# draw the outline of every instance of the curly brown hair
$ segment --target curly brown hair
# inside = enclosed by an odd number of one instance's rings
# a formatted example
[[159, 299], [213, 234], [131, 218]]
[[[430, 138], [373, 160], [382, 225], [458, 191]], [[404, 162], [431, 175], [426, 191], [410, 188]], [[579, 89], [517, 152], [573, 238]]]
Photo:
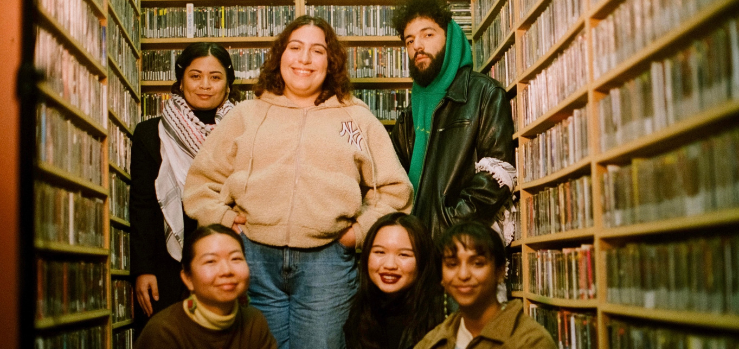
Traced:
[[287, 46], [291, 33], [301, 27], [307, 25], [313, 25], [323, 30], [327, 45], [328, 67], [326, 77], [322, 85], [322, 90], [314, 105], [319, 105], [335, 95], [340, 102], [351, 97], [351, 86], [349, 74], [347, 67], [347, 55], [346, 50], [331, 26], [322, 18], [303, 15], [291, 22], [275, 40], [262, 67], [257, 83], [254, 88], [255, 95], [259, 97], [266, 91], [282, 96], [286, 85], [280, 71], [281, 58]]

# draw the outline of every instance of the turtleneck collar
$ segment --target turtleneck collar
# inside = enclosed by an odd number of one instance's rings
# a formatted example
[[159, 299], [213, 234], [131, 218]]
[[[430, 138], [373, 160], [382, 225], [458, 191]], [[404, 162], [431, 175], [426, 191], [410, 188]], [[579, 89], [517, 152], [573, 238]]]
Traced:
[[193, 109], [194, 114], [199, 120], [205, 124], [215, 124], [215, 118], [217, 110], [217, 108], [209, 110], [197, 110]]
[[227, 315], [219, 315], [203, 307], [198, 305], [197, 297], [193, 293], [192, 295], [183, 302], [183, 307], [188, 317], [203, 327], [213, 330], [224, 330], [229, 328], [235, 321], [239, 308], [238, 300], [235, 300], [233, 309], [231, 313]]

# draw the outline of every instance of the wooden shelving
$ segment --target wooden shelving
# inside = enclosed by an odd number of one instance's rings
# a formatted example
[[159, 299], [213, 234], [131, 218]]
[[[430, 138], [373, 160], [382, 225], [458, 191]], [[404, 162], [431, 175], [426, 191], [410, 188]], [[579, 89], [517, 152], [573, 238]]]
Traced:
[[[521, 281], [524, 290], [512, 292], [512, 297], [523, 299], [526, 310], [529, 305], [543, 305], [549, 308], [561, 308], [578, 313], [597, 314], [598, 348], [609, 348], [609, 318], [638, 323], [648, 322], [658, 327], [675, 328], [697, 333], [707, 330], [721, 334], [739, 332], [739, 315], [716, 314], [644, 308], [606, 303], [608, 269], [606, 251], [630, 244], [662, 243], [701, 236], [735, 237], [739, 219], [739, 206], [700, 214], [610, 228], [604, 226], [604, 184], [601, 177], [608, 165], [625, 165], [635, 158], [650, 158], [682, 147], [693, 142], [707, 139], [721, 130], [739, 127], [739, 100], [714, 103], [664, 128], [604, 151], [600, 149], [600, 124], [598, 103], [611, 88], [618, 87], [650, 70], [651, 63], [669, 58], [695, 45], [730, 18], [737, 20], [738, 1], [720, 0], [695, 4], [699, 10], [689, 18], [681, 18], [682, 23], [635, 52], [598, 77], [594, 77], [595, 33], [600, 21], [607, 18], [627, 0], [581, 1], [581, 16], [558, 38], [552, 38], [553, 44], [534, 63], [527, 67], [521, 56], [522, 38], [548, 6], [556, 0], [537, 0], [523, 16], [519, 16], [522, 1], [509, 0], [509, 5], [514, 6], [514, 36], [509, 37], [496, 47], [490, 48], [492, 52], [476, 70], [485, 71], [502, 60], [502, 52], [512, 45], [516, 46], [516, 78], [508, 97], [518, 96], [518, 130], [514, 135], [514, 144], [522, 145], [544, 133], [571, 115], [573, 110], [586, 107], [588, 148], [586, 157], [562, 169], [538, 179], [522, 182], [523, 174], [519, 172], [519, 191], [522, 238], [510, 243], [516, 253], [521, 253]], [[532, 229], [526, 200], [552, 186], [584, 175], [591, 175], [593, 227], [538, 236], [527, 236]], [[549, 298], [531, 292], [536, 286], [530, 278], [530, 258], [553, 258], [565, 248], [569, 250], [583, 246], [593, 260], [597, 298], [587, 300]], [[530, 88], [529, 83], [575, 41], [582, 34], [586, 43], [587, 65], [576, 69], [586, 69], [586, 83], [528, 124], [524, 126], [525, 89]], [[502, 7], [504, 1], [491, 1], [493, 7], [485, 13], [480, 24], [475, 23], [473, 39], [480, 39]], [[562, 91], [548, 91], [557, 84], [552, 84], [538, 94], [559, 97]], [[519, 164], [526, 162], [519, 147]], [[630, 25], [616, 21], [615, 26]], [[732, 80], [732, 90], [736, 87], [736, 80]]]
[[114, 330], [119, 328], [127, 326], [133, 324], [133, 319], [128, 319], [130, 320], [118, 321], [120, 322], [113, 323], [112, 327]]
[[539, 189], [544, 187], [547, 185], [560, 180], [572, 177], [575, 174], [581, 174], [589, 172], [592, 157], [588, 156], [572, 165], [544, 177], [534, 180], [522, 183], [520, 187], [524, 190], [530, 191], [534, 189]]
[[250, 47], [265, 47], [271, 44], [277, 37], [204, 37], [202, 38], [142, 38], [141, 43], [142, 47], [155, 47], [160, 48], [176, 46], [179, 47], [184, 47], [192, 43], [206, 41], [219, 43], [225, 46], [229, 45], [244, 44], [253, 45]]
[[600, 164], [607, 163], [616, 163], [623, 162], [637, 156], [641, 156], [652, 155], [673, 148], [675, 143], [680, 144], [705, 136], [701, 131], [710, 131], [710, 129], [715, 129], [717, 124], [726, 121], [734, 121], [739, 111], [739, 101], [730, 101], [699, 113], [687, 119], [682, 120], [661, 130], [616, 147], [600, 154], [595, 157], [595, 162]]
[[132, 7], [137, 17], [140, 17], [141, 13], [137, 0], [128, 0]]
[[384, 46], [386, 45], [399, 46], [403, 46], [403, 42], [401, 40], [399, 36], [339, 36], [339, 40], [349, 45], [355, 46], [380, 45]]
[[111, 162], [112, 163], [109, 163], [110, 168], [119, 176], [123, 178], [126, 182], [130, 183], [131, 179], [130, 174], [125, 171], [119, 167], [115, 164]]
[[117, 127], [125, 132], [129, 137], [133, 135], [133, 130], [129, 129], [128, 125], [125, 124], [120, 118], [115, 111], [109, 109], [108, 114], [109, 114], [109, 118]]
[[[412, 78], [352, 78], [351, 82], [356, 85], [391, 85], [404, 84], [408, 85], [412, 84]], [[174, 81], [142, 81], [142, 87], [171, 87]], [[258, 81], [255, 79], [238, 79], [234, 81], [234, 85], [255, 85]]]
[[55, 317], [40, 319], [36, 320], [35, 327], [37, 329], [46, 329], [73, 324], [85, 321], [87, 321], [109, 317], [111, 312], [107, 309], [98, 310], [85, 312], [72, 314], [68, 314]]
[[589, 299], [585, 300], [579, 299], [566, 299], [552, 298], [529, 293], [524, 293], [524, 297], [528, 299], [537, 303], [558, 307], [571, 308], [592, 309], [596, 309], [598, 305], [598, 299]]
[[576, 37], [584, 28], [585, 17], [581, 16], [565, 34], [544, 54], [534, 63], [523, 72], [520, 76], [520, 81], [526, 81], [530, 80], [553, 61], [558, 53], [565, 49]]
[[97, 2], [93, 0], [86, 0], [86, 1], [90, 6], [98, 17], [101, 18], [105, 17], [105, 12], [103, 7], [102, 4]]
[[555, 106], [539, 117], [533, 122], [520, 129], [517, 134], [523, 137], [532, 137], [550, 128], [555, 124], [561, 121], [569, 115], [567, 112], [584, 105], [587, 103], [588, 93], [588, 87], [587, 85], [580, 88]]
[[697, 326], [716, 330], [717, 329], [728, 330], [732, 332], [739, 332], [739, 316], [685, 311], [679, 311], [656, 309], [649, 309], [631, 306], [611, 304], [600, 304], [599, 308], [602, 312], [611, 315], [623, 316], [647, 320], [652, 320], [674, 324], [681, 325]]
[[109, 6], [109, 12], [110, 16], [119, 27], [120, 28], [125, 40], [132, 49], [132, 51], [137, 59], [141, 59], [141, 54], [135, 43], [130, 35], [129, 31], [119, 18], [115, 10], [112, 6]]
[[527, 237], [521, 241], [528, 246], [534, 246], [539, 247], [548, 244], [554, 243], [563, 244], [570, 244], [574, 241], [581, 241], [592, 240], [595, 235], [595, 228], [585, 228], [576, 230], [561, 232], [531, 237]]
[[111, 275], [120, 276], [128, 276], [130, 275], [130, 271], [126, 270], [123, 270], [111, 269]]
[[[111, 225], [121, 228], [130, 227], [129, 223], [110, 215], [109, 173], [113, 172], [130, 183], [130, 175], [109, 161], [109, 127], [118, 127], [131, 136], [130, 125], [123, 124], [116, 112], [103, 107], [116, 98], [109, 87], [108, 78], [117, 77], [132, 94], [136, 103], [140, 102], [137, 84], [122, 74], [116, 61], [105, 52], [109, 31], [116, 25], [122, 33], [126, 57], [142, 58], [136, 43], [138, 38], [131, 37], [132, 29], [107, 0], [85, 0], [91, 10], [84, 6], [64, 5], [65, 11], [47, 12], [43, 7], [64, 4], [66, 0], [51, 0], [43, 4], [35, 4], [33, 20], [35, 25], [49, 32], [66, 51], [64, 58], [49, 50], [35, 50], [36, 59], [49, 62], [65, 59], [57, 68], [60, 72], [46, 75], [63, 81], [52, 80], [35, 84], [41, 100], [58, 111], [71, 122], [63, 127], [49, 123], [43, 124], [49, 131], [37, 137], [63, 138], [67, 131], [75, 151], [91, 148], [94, 152], [90, 157], [80, 156], [80, 161], [100, 161], [81, 165], [93, 167], [97, 173], [92, 181], [37, 159], [33, 168], [33, 179], [37, 184], [34, 206], [52, 217], [37, 217], [44, 225], [55, 219], [75, 225], [70, 241], [96, 240], [100, 245], [95, 247], [45, 240], [40, 237], [44, 232], [40, 230], [33, 238], [34, 260], [28, 262], [38, 265], [39, 274], [35, 278], [40, 295], [37, 301], [50, 307], [37, 309], [38, 316], [58, 313], [59, 309], [52, 309], [54, 302], [69, 304], [67, 311], [74, 312], [79, 307], [104, 309], [39, 318], [34, 321], [35, 333], [25, 342], [48, 347], [52, 344], [40, 344], [57, 335], [65, 338], [54, 343], [74, 348], [80, 344], [72, 335], [82, 330], [102, 331], [101, 337], [91, 337], [88, 346], [109, 349], [114, 345], [112, 340], [111, 307], [118, 307], [111, 298], [111, 274], [126, 277], [129, 271], [111, 271]], [[101, 47], [100, 53], [91, 53], [81, 44], [96, 38], [82, 34], [84, 30], [97, 31], [96, 25], [100, 25], [100, 41], [89, 47]], [[132, 7], [137, 18], [140, 12], [136, 0], [124, 0], [123, 5]], [[87, 105], [100, 106], [100, 115], [86, 115]], [[91, 291], [83, 297], [79, 287], [91, 286]], [[56, 156], [63, 156], [68, 149], [58, 149]], [[61, 23], [74, 23], [68, 31]], [[89, 81], [85, 70], [89, 71], [94, 81]], [[131, 323], [117, 323], [116, 329]], [[127, 62], [136, 67], [140, 66], [140, 62]], [[66, 200], [65, 207], [55, 207]], [[36, 229], [49, 230], [48, 225]], [[96, 99], [85, 103], [84, 98]], [[45, 43], [39, 40], [37, 47]], [[53, 163], [63, 163], [55, 159]], [[91, 282], [96, 286], [84, 284]]]
[[65, 113], [65, 115], [71, 116], [74, 123], [80, 128], [97, 137], [106, 137], [107, 133], [106, 128], [92, 119], [81, 110], [60, 96], [47, 85], [44, 83], [37, 84], [37, 88], [42, 95], [44, 99], [52, 103], [56, 106], [61, 108]]
[[99, 197], [107, 197], [108, 193], [107, 189], [100, 185], [92, 183], [91, 181], [86, 180], [50, 165], [45, 163], [38, 163], [36, 167], [39, 176], [42, 176], [50, 181], [59, 181], [72, 188], [80, 190]]
[[[515, 36], [515, 30], [511, 30], [505, 37], [502, 41], [500, 45], [494, 50], [489, 58], [480, 66], [479, 71], [485, 71], [490, 69], [494, 61], [498, 61], [511, 46], [514, 42]], [[515, 84], [519, 79], [514, 79], [513, 83]]]
[[121, 218], [110, 215], [110, 221], [116, 225], [117, 225], [124, 228], [130, 228], [130, 222], [127, 221]]
[[133, 83], [129, 81], [129, 80], [123, 73], [120, 69], [118, 64], [113, 57], [108, 56], [109, 67], [118, 77], [122, 83], [131, 93], [134, 99], [137, 103], [141, 101], [140, 93], [136, 87], [134, 87]]
[[473, 28], [472, 39], [477, 40], [481, 36], [485, 29], [487, 29], [494, 19], [495, 15], [499, 12], [503, 5], [505, 1], [501, 0], [496, 0], [493, 5], [482, 18], [481, 23], [473, 23]]
[[76, 245], [71, 245], [66, 243], [37, 240], [34, 241], [34, 245], [37, 250], [42, 251], [75, 255], [100, 256], [105, 256], [109, 255], [108, 249], [95, 247]]
[[625, 238], [636, 238], [642, 236], [669, 233], [674, 233], [675, 231], [692, 230], [722, 226], [732, 224], [739, 224], [739, 208], [733, 208], [712, 212], [706, 213], [694, 216], [679, 217], [665, 220], [660, 220], [652, 222], [636, 224], [621, 227], [604, 229], [600, 231], [600, 237], [604, 239]]
[[111, 222], [113, 222], [118, 225], [124, 227], [129, 228], [131, 223], [122, 218], [111, 215], [110, 218]]
[[[224, 5], [224, 0], [140, 0], [141, 7], [183, 7], [188, 3], [192, 3], [196, 6], [220, 6]], [[265, 1], [261, 0], [240, 0], [238, 5], [265, 5]], [[270, 0], [269, 5], [295, 5], [295, 0]]]
[[65, 28], [41, 7], [36, 7], [39, 23], [51, 32], [61, 38], [64, 43], [65, 48], [69, 49], [81, 63], [85, 65], [92, 73], [104, 78], [108, 75], [106, 69], [102, 64], [101, 57], [95, 57], [92, 55], [78, 43], [78, 41], [71, 37]]
[[665, 35], [659, 38], [610, 70], [593, 82], [593, 90], [605, 91], [633, 78], [647, 69], [651, 61], [665, 58], [675, 52], [679, 48], [688, 44], [707, 26], [711, 25], [711, 20], [734, 9], [739, 5], [736, 1], [728, 0], [721, 0], [715, 2]]

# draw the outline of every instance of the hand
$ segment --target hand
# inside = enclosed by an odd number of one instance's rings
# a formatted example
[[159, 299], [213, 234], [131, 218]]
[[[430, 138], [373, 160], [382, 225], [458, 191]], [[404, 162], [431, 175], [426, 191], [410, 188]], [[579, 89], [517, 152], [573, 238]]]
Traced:
[[238, 234], [240, 234], [242, 231], [239, 226], [239, 225], [247, 223], [246, 222], [246, 218], [243, 216], [239, 215], [237, 216], [236, 216], [232, 225], [232, 230]]
[[356, 236], [355, 234], [352, 226], [351, 226], [345, 230], [341, 235], [338, 240], [339, 244], [340, 243], [347, 248], [352, 249], [356, 248]]
[[159, 301], [159, 296], [156, 276], [152, 274], [142, 274], [136, 278], [136, 283], [135, 287], [136, 291], [136, 296], [139, 304], [147, 316], [149, 317], [154, 313], [149, 294], [150, 289], [154, 301]]

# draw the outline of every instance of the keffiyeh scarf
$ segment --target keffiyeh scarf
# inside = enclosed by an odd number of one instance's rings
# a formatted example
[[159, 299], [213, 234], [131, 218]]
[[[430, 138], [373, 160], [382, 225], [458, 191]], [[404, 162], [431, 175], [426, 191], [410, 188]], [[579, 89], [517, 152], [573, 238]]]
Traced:
[[[177, 261], [181, 260], [184, 235], [184, 224], [182, 202], [182, 194], [187, 173], [194, 158], [205, 139], [216, 125], [207, 125], [198, 119], [183, 97], [173, 94], [171, 99], [167, 101], [163, 110], [163, 116], [158, 128], [158, 132], [161, 144], [160, 150], [162, 161], [158, 176], [155, 181], [156, 196], [164, 216], [166, 244], [169, 254]], [[216, 124], [235, 106], [228, 99], [217, 109], [215, 118]]]
[[[512, 193], [516, 185], [517, 177], [516, 169], [509, 163], [494, 158], [486, 157], [475, 164], [477, 172], [485, 171], [491, 174], [501, 187], [507, 186]], [[512, 197], [508, 197], [505, 202], [494, 218], [492, 227], [499, 235], [506, 247], [510, 245], [513, 239], [515, 231], [515, 222], [513, 212], [517, 211], [513, 203]], [[497, 297], [500, 304], [507, 301], [505, 282], [498, 285]], [[508, 260], [506, 260], [506, 276], [508, 273]]]

